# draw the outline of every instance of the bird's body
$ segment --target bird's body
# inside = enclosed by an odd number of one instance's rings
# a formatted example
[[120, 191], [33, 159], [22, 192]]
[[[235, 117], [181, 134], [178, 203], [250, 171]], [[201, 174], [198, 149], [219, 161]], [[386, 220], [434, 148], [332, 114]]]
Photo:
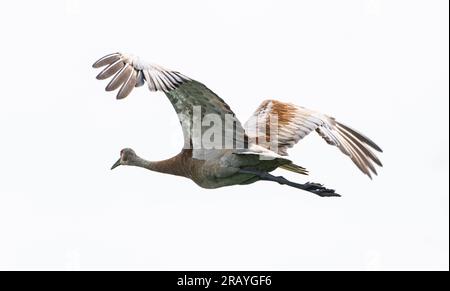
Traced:
[[227, 186], [253, 183], [260, 179], [256, 176], [245, 173], [240, 173], [240, 169], [251, 168], [264, 172], [270, 172], [284, 164], [290, 163], [290, 160], [260, 160], [259, 155], [235, 155], [232, 150], [222, 150], [217, 154], [218, 158], [208, 160], [192, 159], [192, 149], [183, 149], [180, 153], [173, 157], [165, 160], [154, 162], [147, 161], [139, 157], [130, 149], [124, 149], [128, 152], [135, 156], [130, 159], [133, 163], [129, 165], [145, 168], [152, 171], [179, 176], [189, 178], [202, 188], [212, 189]]
[[107, 66], [96, 78], [103, 79], [114, 76], [105, 90], [110, 91], [120, 88], [116, 98], [120, 99], [125, 98], [133, 89], [146, 83], [151, 91], [161, 91], [165, 93], [179, 117], [184, 137], [184, 147], [178, 155], [166, 160], [155, 162], [148, 161], [138, 156], [130, 149], [122, 149], [120, 158], [113, 167], [120, 165], [138, 166], [153, 171], [189, 178], [201, 187], [210, 189], [233, 185], [249, 184], [262, 180], [272, 181], [309, 191], [320, 196], [340, 196], [331, 190], [314, 183], [298, 184], [270, 174], [273, 170], [280, 168], [293, 172], [306, 175], [307, 171], [287, 158], [287, 150], [312, 131], [316, 131], [328, 143], [337, 147], [345, 154], [349, 156], [362, 172], [371, 177], [371, 173], [377, 173], [373, 164], [382, 164], [369, 148], [382, 151], [374, 142], [360, 133], [338, 122], [332, 117], [295, 105], [274, 100], [265, 100], [243, 127], [226, 102], [201, 83], [191, 79], [180, 73], [157, 66], [144, 63], [137, 58], [118, 53], [114, 53], [103, 57], [94, 64], [95, 68]]

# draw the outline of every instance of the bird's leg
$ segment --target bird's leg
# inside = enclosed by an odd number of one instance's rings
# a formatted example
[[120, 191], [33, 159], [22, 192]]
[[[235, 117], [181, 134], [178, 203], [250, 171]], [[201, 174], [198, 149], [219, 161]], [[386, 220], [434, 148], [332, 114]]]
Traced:
[[328, 189], [317, 183], [311, 183], [309, 182], [305, 184], [296, 183], [288, 180], [281, 176], [275, 176], [270, 174], [266, 172], [262, 172], [251, 169], [240, 169], [239, 172], [245, 174], [252, 174], [258, 176], [261, 180], [270, 181], [276, 182], [283, 185], [287, 185], [296, 188], [310, 192], [317, 195], [321, 197], [342, 197], [338, 194], [332, 189]]

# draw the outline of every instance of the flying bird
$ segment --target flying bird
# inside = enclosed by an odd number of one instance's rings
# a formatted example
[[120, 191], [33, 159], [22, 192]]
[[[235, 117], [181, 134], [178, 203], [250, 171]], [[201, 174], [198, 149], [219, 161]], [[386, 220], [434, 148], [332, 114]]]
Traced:
[[[371, 178], [373, 174], [377, 174], [375, 166], [383, 166], [374, 151], [382, 152], [381, 148], [363, 134], [347, 126], [330, 116], [289, 103], [272, 100], [264, 100], [247, 122], [243, 126], [225, 101], [201, 83], [192, 79], [181, 73], [157, 65], [144, 62], [135, 56], [121, 53], [112, 53], [101, 58], [93, 64], [94, 68], [106, 67], [95, 77], [100, 80], [112, 77], [105, 91], [118, 90], [117, 99], [122, 99], [128, 96], [134, 88], [147, 84], [149, 90], [164, 92], [178, 114], [183, 131], [184, 145], [180, 153], [173, 157], [162, 161], [149, 161], [142, 158], [129, 148], [121, 149], [120, 157], [111, 169], [120, 165], [135, 166], [158, 172], [189, 178], [201, 187], [210, 189], [233, 185], [243, 185], [261, 181], [270, 181], [304, 190], [322, 197], [339, 197], [335, 190], [326, 188], [321, 184], [308, 182], [304, 184], [293, 182], [281, 176], [275, 176], [269, 173], [278, 168], [304, 175], [309, 174], [306, 169], [292, 162], [287, 156], [287, 150], [314, 130], [329, 144], [336, 147], [351, 159], [361, 172]], [[213, 113], [222, 123], [221, 131], [215, 131], [219, 136], [224, 135], [225, 139], [220, 140], [220, 146], [206, 146], [202, 135], [195, 134], [193, 122], [195, 118], [206, 118]], [[231, 115], [232, 125], [224, 126]], [[200, 123], [200, 131], [209, 126]]]

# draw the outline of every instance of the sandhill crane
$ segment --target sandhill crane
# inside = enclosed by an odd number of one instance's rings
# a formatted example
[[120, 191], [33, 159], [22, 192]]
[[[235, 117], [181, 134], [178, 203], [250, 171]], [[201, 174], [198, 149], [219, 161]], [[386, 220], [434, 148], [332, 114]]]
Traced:
[[[147, 84], [150, 91], [162, 91], [168, 97], [178, 115], [183, 129], [184, 147], [178, 155], [163, 161], [148, 161], [140, 157], [130, 148], [121, 149], [119, 160], [110, 168], [113, 169], [120, 165], [136, 166], [150, 170], [189, 178], [201, 187], [211, 189], [225, 186], [250, 184], [262, 180], [275, 182], [308, 191], [322, 197], [341, 196], [334, 191], [316, 183], [301, 184], [292, 182], [281, 176], [275, 176], [269, 173], [278, 168], [301, 174], [308, 174], [305, 168], [297, 165], [287, 158], [287, 150], [311, 132], [315, 131], [329, 144], [335, 146], [348, 156], [361, 171], [371, 178], [371, 174], [377, 174], [374, 164], [383, 166], [371, 149], [382, 152], [379, 146], [362, 134], [327, 115], [292, 104], [273, 100], [266, 100], [259, 106], [245, 126], [241, 125], [228, 105], [219, 97], [204, 85], [178, 72], [167, 69], [157, 65], [145, 63], [135, 56], [119, 53], [113, 53], [103, 57], [93, 64], [94, 69], [106, 66], [96, 77], [101, 80], [114, 76], [106, 87], [106, 91], [112, 91], [120, 88], [117, 94], [117, 99], [122, 99], [128, 96], [134, 88]], [[216, 114], [225, 124], [227, 115], [233, 117], [233, 124], [220, 131], [226, 135], [231, 132], [231, 147], [207, 147], [202, 144], [200, 136], [194, 134], [192, 121], [196, 112], [203, 119], [209, 114]], [[256, 119], [258, 125], [250, 128], [250, 124]], [[243, 142], [239, 143], [238, 136], [243, 137]], [[275, 122], [275, 131], [268, 133], [273, 127]], [[274, 138], [272, 132], [277, 132]]]

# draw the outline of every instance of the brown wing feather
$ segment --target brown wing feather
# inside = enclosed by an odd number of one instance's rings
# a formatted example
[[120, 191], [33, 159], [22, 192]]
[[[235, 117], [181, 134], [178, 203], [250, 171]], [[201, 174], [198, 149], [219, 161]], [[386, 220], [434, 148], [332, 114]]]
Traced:
[[[350, 157], [355, 164], [362, 172], [370, 177], [372, 173], [377, 174], [374, 163], [381, 167], [382, 164], [376, 155], [369, 149], [371, 148], [382, 153], [382, 149], [366, 136], [326, 115], [301, 107], [289, 103], [285, 103], [274, 100], [266, 100], [261, 104], [247, 123], [245, 127], [248, 135], [252, 142], [268, 147], [273, 148], [275, 141], [278, 154], [283, 155], [287, 155], [287, 150], [295, 145], [299, 140], [303, 138], [311, 132], [316, 131], [328, 144], [336, 146], [345, 154]], [[275, 120], [277, 123], [277, 134], [274, 142], [269, 129]]]

